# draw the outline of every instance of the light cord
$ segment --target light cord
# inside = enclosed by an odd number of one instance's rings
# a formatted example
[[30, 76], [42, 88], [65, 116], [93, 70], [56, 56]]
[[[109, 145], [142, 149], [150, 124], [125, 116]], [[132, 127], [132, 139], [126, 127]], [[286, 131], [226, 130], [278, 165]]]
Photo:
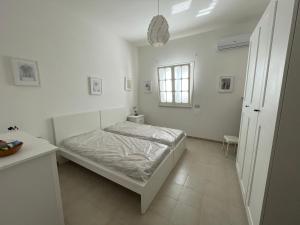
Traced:
[[159, 2], [160, 4], [159, 0], [158, 1], [158, 16], [159, 14], [160, 9], [159, 6]]

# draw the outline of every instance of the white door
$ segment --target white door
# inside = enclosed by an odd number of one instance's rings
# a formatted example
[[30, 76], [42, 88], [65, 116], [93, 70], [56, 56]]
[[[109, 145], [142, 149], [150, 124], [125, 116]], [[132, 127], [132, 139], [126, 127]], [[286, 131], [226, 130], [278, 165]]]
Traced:
[[248, 132], [249, 124], [250, 122], [248, 117], [249, 107], [251, 103], [251, 94], [253, 90], [253, 83], [256, 66], [257, 58], [258, 47], [259, 37], [259, 29], [256, 29], [252, 35], [250, 39], [249, 51], [248, 56], [248, 61], [246, 77], [246, 81], [244, 93], [243, 110], [242, 108], [241, 121], [239, 139], [238, 151], [237, 160], [237, 167], [240, 178], [242, 177], [245, 155], [245, 147], [247, 143]]
[[243, 107], [240, 136], [239, 151], [237, 161], [237, 167], [239, 171], [240, 180], [245, 203], [252, 222], [256, 225], [258, 225], [257, 220], [257, 213], [253, 212], [259, 208], [256, 202], [254, 204], [252, 190], [253, 192], [254, 175], [254, 171], [259, 172], [256, 167], [257, 157], [257, 150], [261, 140], [262, 129], [261, 124], [257, 122], [260, 121], [259, 115], [264, 101], [264, 91], [266, 88], [266, 81], [268, 77], [267, 73], [269, 65], [270, 53], [273, 34], [275, 14], [276, 10], [276, 1], [273, 1], [269, 6], [263, 16], [255, 30], [251, 38], [251, 47], [248, 64], [248, 71], [246, 81], [246, 86], [244, 95], [245, 97]]
[[273, 92], [280, 93], [281, 88], [280, 84], [276, 87], [273, 83], [278, 83], [279, 78], [271, 77], [269, 75], [270, 53], [272, 46], [272, 41], [273, 37], [277, 5], [277, 1], [273, 1], [268, 8], [262, 20], [262, 34], [262, 42], [266, 44], [261, 46], [262, 52], [262, 57], [260, 69], [258, 73], [262, 74], [262, 82], [259, 101], [257, 106], [255, 106], [258, 110], [258, 116], [256, 134], [253, 154], [252, 171], [249, 186], [249, 194], [247, 200], [247, 205], [250, 217], [254, 225], [258, 225], [260, 222], [260, 218], [262, 207], [267, 176], [273, 142], [276, 119], [278, 104], [277, 100], [275, 100], [280, 98], [270, 94], [266, 99], [266, 92], [272, 93]]
[[238, 154], [237, 159], [237, 166], [241, 182], [243, 195], [246, 196], [247, 189], [249, 177], [251, 162], [250, 160], [252, 151], [251, 144], [254, 140], [253, 141], [256, 126], [257, 118], [257, 113], [253, 113], [254, 106], [253, 99], [257, 99], [257, 97], [254, 98], [255, 93], [254, 90], [255, 82], [257, 82], [256, 75], [257, 63], [258, 55], [258, 51], [260, 43], [260, 27], [257, 27], [251, 37], [249, 53], [248, 66], [246, 78], [246, 82], [244, 94], [244, 99], [241, 120], [240, 137]]

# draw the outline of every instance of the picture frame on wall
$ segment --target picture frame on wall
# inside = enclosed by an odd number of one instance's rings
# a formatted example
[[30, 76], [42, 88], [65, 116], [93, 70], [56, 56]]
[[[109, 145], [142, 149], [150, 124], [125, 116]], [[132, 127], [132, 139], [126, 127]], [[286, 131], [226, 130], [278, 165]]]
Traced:
[[229, 93], [233, 92], [234, 84], [234, 77], [232, 76], [220, 76], [219, 79], [218, 89], [220, 90], [217, 90], [221, 93]]
[[152, 91], [152, 81], [148, 80], [146, 81], [144, 81], [144, 92], [147, 93], [151, 93]]
[[40, 86], [40, 81], [39, 74], [38, 65], [37, 61], [25, 59], [13, 58], [11, 60], [15, 85], [20, 86]]
[[131, 91], [132, 89], [132, 78], [125, 76], [124, 81], [124, 87], [125, 91]]
[[102, 93], [102, 79], [97, 77], [89, 77], [90, 94], [91, 95], [101, 95]]

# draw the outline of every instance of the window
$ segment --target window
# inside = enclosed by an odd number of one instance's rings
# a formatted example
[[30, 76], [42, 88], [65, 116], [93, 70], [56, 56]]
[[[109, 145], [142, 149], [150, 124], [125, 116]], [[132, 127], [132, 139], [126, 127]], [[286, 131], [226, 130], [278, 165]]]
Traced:
[[192, 93], [191, 64], [180, 64], [179, 65], [167, 66], [158, 67], [159, 92], [160, 102], [160, 106], [178, 106], [187, 107], [191, 106]]

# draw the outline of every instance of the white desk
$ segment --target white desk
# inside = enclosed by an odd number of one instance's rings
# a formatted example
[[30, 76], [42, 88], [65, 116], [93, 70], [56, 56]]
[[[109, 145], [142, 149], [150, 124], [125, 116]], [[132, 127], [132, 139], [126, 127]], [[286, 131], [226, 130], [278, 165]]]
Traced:
[[22, 148], [16, 154], [6, 157], [0, 158], [0, 210], [1, 208], [0, 224], [7, 225], [63, 225], [64, 222], [59, 184], [56, 160], [56, 147], [44, 141], [23, 132], [16, 131], [0, 135], [0, 140], [8, 141], [11, 140], [18, 140], [24, 143]]

